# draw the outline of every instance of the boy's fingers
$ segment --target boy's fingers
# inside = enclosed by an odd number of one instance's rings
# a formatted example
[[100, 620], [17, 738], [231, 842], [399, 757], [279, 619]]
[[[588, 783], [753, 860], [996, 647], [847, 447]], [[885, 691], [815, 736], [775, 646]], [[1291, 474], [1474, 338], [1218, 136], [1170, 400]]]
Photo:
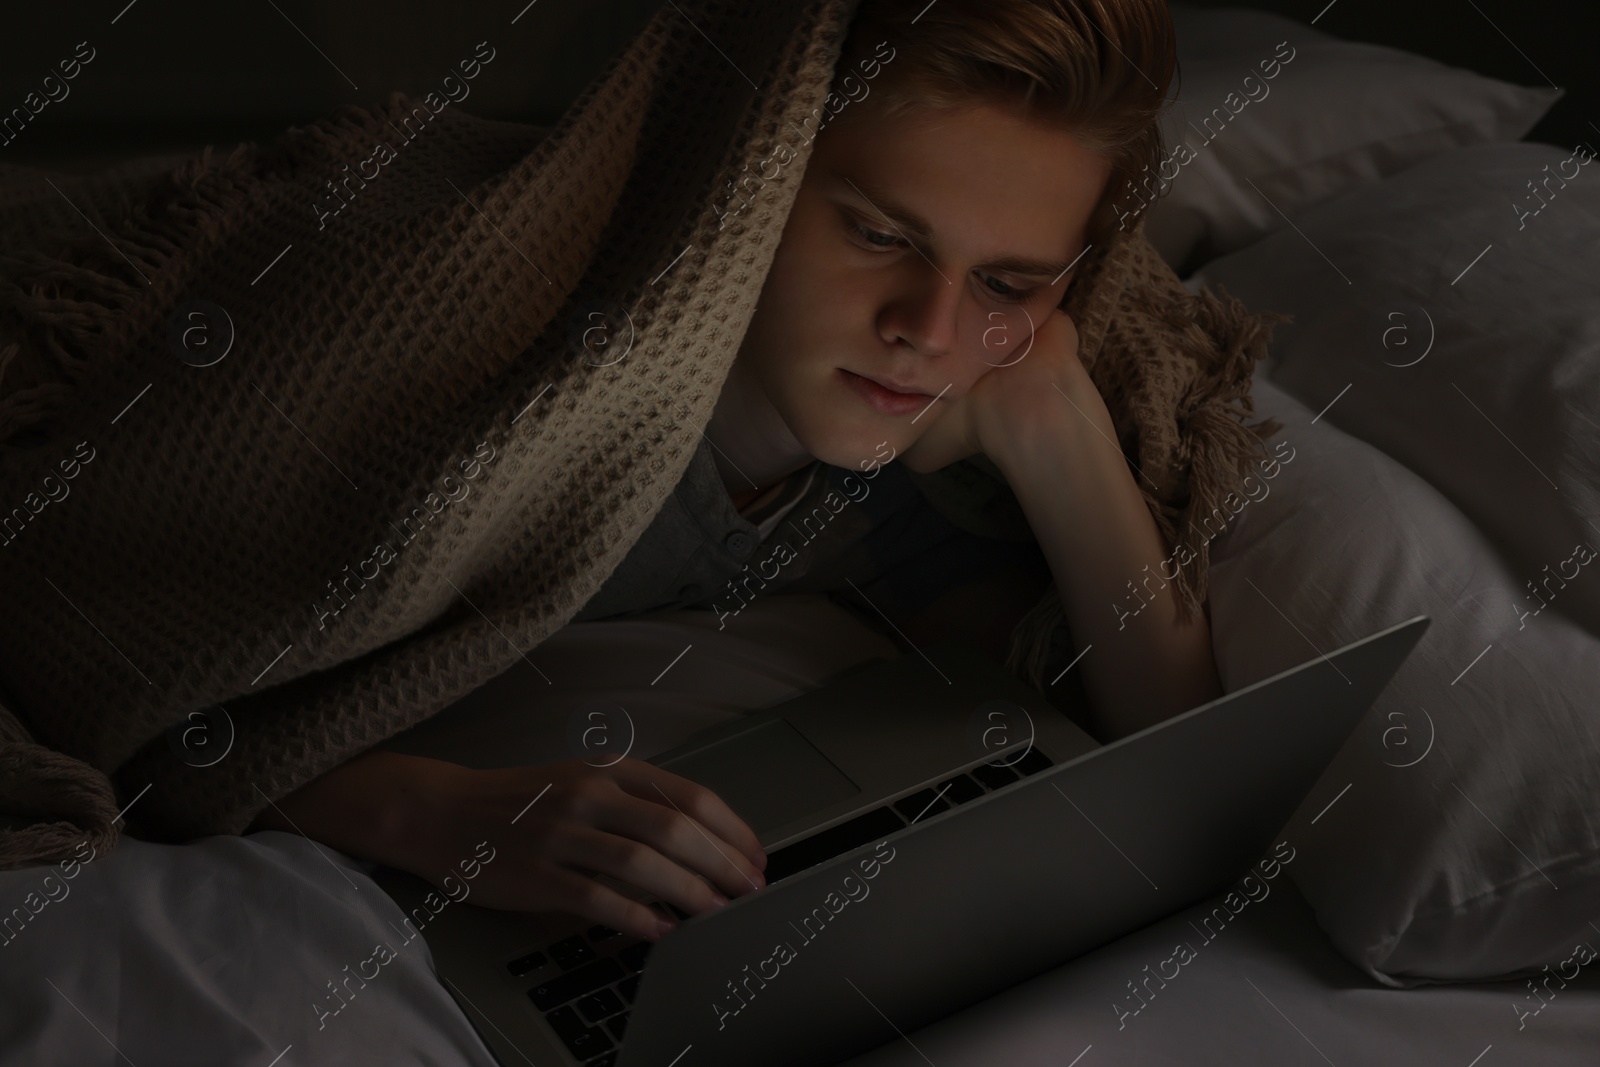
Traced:
[[[728, 896], [744, 895], [766, 884], [760, 870], [746, 854], [733, 844], [718, 836], [691, 816], [664, 805], [629, 795], [625, 803], [609, 811], [606, 818], [596, 822], [597, 827], [629, 839], [645, 842], [670, 860], [703, 877]], [[690, 910], [704, 910], [697, 906]]]
[[570, 870], [549, 864], [546, 874], [551, 908], [567, 911], [597, 923], [609, 926], [632, 936], [654, 941], [677, 924], [674, 919], [660, 914], [645, 904], [632, 900], [595, 880]]
[[[625, 760], [616, 767], [618, 784], [634, 796], [670, 807], [704, 825], [716, 836], [736, 847], [759, 870], [766, 866], [766, 855], [752, 829], [715, 793], [692, 781], [642, 761]], [[625, 770], [623, 764], [634, 764]]]
[[717, 891], [690, 870], [659, 850], [650, 841], [630, 835], [617, 835], [599, 827], [579, 826], [560, 836], [546, 851], [547, 860], [605, 875], [639, 889], [654, 898], [674, 905], [686, 912], [697, 914], [718, 906]]

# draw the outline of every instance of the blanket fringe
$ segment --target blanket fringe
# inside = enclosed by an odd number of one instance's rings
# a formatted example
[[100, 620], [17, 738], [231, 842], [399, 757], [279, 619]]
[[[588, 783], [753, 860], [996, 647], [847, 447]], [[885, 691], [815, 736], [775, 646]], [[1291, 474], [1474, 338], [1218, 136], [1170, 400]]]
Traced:
[[321, 158], [333, 160], [349, 149], [351, 132], [378, 138], [394, 138], [404, 133], [394, 122], [420, 108], [431, 116], [433, 112], [420, 101], [401, 91], [392, 91], [381, 105], [369, 106], [350, 104], [340, 105], [326, 117], [305, 126], [291, 126], [268, 145], [259, 149], [255, 160], [258, 175], [269, 176], [278, 172], [297, 173], [301, 164]]
[[112, 783], [106, 775], [86, 763], [36, 743], [21, 721], [0, 703], [0, 811], [7, 813], [0, 820], [0, 871], [32, 866], [68, 858], [85, 842], [92, 846], [91, 857], [112, 849], [118, 836], [115, 825], [119, 811]]
[[[14, 443], [23, 432], [51, 417], [92, 376], [107, 352], [126, 351], [129, 338], [158, 325], [154, 320], [176, 300], [185, 281], [167, 266], [225, 239], [224, 224], [264, 179], [281, 170], [290, 173], [308, 157], [333, 156], [348, 146], [351, 131], [384, 139], [397, 130], [392, 120], [425, 105], [397, 90], [376, 108], [345, 104], [327, 118], [304, 127], [292, 127], [265, 148], [247, 141], [221, 157], [209, 145], [164, 177], [141, 203], [132, 205], [104, 227], [106, 237], [91, 232], [54, 255], [31, 252], [0, 256], [0, 319], [15, 339], [0, 338], [0, 448]], [[129, 278], [130, 262], [138, 276]]]
[[[0, 315], [14, 338], [0, 340], [0, 445], [13, 444], [22, 433], [57, 412], [97, 371], [110, 352], [126, 351], [129, 338], [152, 327], [162, 308], [169, 305], [184, 280], [166, 268], [182, 254], [222, 238], [220, 220], [250, 193], [255, 146], [243, 143], [219, 161], [210, 146], [166, 176], [145, 201], [108, 223], [106, 235], [91, 232], [53, 256], [31, 251], [0, 257]], [[129, 277], [129, 264], [140, 277]]]

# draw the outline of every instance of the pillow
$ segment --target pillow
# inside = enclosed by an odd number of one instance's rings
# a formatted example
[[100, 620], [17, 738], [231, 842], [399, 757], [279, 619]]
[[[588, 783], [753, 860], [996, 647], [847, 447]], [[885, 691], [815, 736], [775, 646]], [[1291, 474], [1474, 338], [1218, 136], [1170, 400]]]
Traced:
[[1457, 150], [1303, 214], [1296, 224], [1235, 255], [1208, 265], [1194, 281], [1219, 285], [1251, 307], [1291, 313], [1295, 321], [1276, 327], [1265, 372], [1280, 386], [1336, 425], [1378, 447], [1429, 481], [1488, 535], [1517, 578], [1513, 596], [1476, 605], [1506, 631], [1524, 634], [1558, 611], [1600, 634], [1600, 562], [1588, 562], [1600, 545], [1600, 297], [1600, 168], [1589, 153], [1534, 143], [1504, 143]]
[[1426, 481], [1277, 388], [1258, 369], [1253, 392], [1257, 415], [1279, 418], [1286, 428], [1272, 440], [1281, 464], [1262, 477], [1230, 527], [1212, 542], [1210, 604], [1214, 654], [1226, 690], [1232, 691], [1422, 613], [1433, 619], [1424, 636], [1281, 832], [1298, 854], [1289, 874], [1338, 950], [1375, 980], [1391, 987], [1569, 973], [1576, 944], [1597, 939], [1589, 920], [1600, 918], [1600, 717], [1595, 713], [1594, 686], [1600, 640], [1558, 612], [1546, 612], [1522, 630], [1500, 609], [1518, 594], [1522, 571], [1507, 566], [1477, 527]]
[[1284, 16], [1244, 9], [1204, 10], [1173, 4], [1180, 68], [1177, 101], [1162, 119], [1167, 159], [1147, 176], [1148, 187], [1125, 199], [1123, 211], [1135, 211], [1164, 187], [1168, 190], [1147, 213], [1146, 236], [1181, 275], [1210, 258], [1232, 252], [1279, 228], [1304, 209], [1454, 148], [1492, 141], [1516, 141], [1526, 134], [1564, 93], [1560, 89], [1519, 87], [1397, 49], [1337, 39]]
[[[1365, 443], [1327, 466], [1294, 509], [1269, 499], [1242, 520], [1226, 550], [1263, 590], [1222, 588], [1232, 609], [1213, 599], [1214, 630], [1228, 647], [1218, 655], [1241, 681], [1291, 660], [1238, 643], [1230, 612], [1256, 610], [1264, 593], [1321, 648], [1426, 610], [1435, 624], [1366, 721], [1382, 755], [1362, 761], [1347, 745], [1285, 835], [1328, 833], [1291, 875], [1340, 950], [1375, 978], [1397, 984], [1535, 974], [1569, 980], [1578, 944], [1592, 944], [1600, 891], [1600, 720], [1594, 696], [1600, 641], [1600, 567], [1588, 567], [1600, 542], [1600, 345], [1600, 167], [1590, 171], [1591, 151], [1502, 142], [1456, 150], [1304, 212], [1295, 225], [1207, 266], [1191, 283], [1219, 285], [1252, 307], [1289, 312], [1254, 380], [1262, 414], [1317, 411], [1317, 425], [1291, 425], [1285, 435], [1338, 432]], [[1347, 783], [1351, 790], [1312, 823]]]

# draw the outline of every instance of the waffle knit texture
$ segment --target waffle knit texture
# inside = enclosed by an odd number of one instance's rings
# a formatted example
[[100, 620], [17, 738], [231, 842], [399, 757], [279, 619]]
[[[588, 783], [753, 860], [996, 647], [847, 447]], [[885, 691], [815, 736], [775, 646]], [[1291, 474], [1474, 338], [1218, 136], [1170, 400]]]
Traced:
[[[0, 653], [0, 868], [57, 861], [84, 839], [105, 852], [122, 826], [166, 842], [244, 830], [263, 807], [477, 689], [569, 621], [625, 556], [684, 474], [749, 323], [811, 149], [798, 135], [837, 106], [827, 88], [857, 0], [685, 1], [664, 7], [550, 128], [481, 119], [430, 96], [340, 111], [272, 142], [77, 177], [0, 167], [0, 520]], [[1195, 297], [1132, 228], [1085, 254], [1063, 306], [1078, 325], [1081, 357], [1106, 401], [1151, 513], [1167, 542], [1241, 486], [1275, 425], [1247, 426], [1250, 375], [1276, 320], [1206, 291]], [[981, 458], [916, 480], [943, 511], [981, 515], [1010, 492]], [[202, 367], [178, 357], [191, 301], [225, 308], [235, 335], [226, 357]], [[1062, 609], [1052, 587], [1015, 632], [1010, 665], [1034, 681]], [[593, 301], [626, 309], [631, 346], [613, 363], [578, 344]], [[334, 217], [314, 207], [383, 141], [395, 153]], [[798, 154], [731, 213], [729, 195], [782, 140]], [[1173, 582], [1186, 612], [1201, 608], [1208, 555], [1203, 544]]]

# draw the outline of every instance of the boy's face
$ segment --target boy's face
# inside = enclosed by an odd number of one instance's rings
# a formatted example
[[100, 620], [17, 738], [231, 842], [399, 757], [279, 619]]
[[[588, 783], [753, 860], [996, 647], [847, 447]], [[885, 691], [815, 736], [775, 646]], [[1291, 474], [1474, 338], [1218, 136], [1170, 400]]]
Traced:
[[[1067, 131], [977, 103], [952, 110], [921, 110], [891, 123], [880, 120], [870, 99], [853, 104], [818, 137], [734, 370], [751, 378], [803, 451], [832, 465], [859, 471], [886, 440], [900, 454], [926, 432], [952, 400], [1024, 353], [1031, 331], [1060, 301], [1073, 275], [1062, 271], [1084, 250], [1085, 226], [1112, 170], [1110, 161], [1086, 149]], [[897, 401], [874, 395], [862, 377], [927, 395]]]

